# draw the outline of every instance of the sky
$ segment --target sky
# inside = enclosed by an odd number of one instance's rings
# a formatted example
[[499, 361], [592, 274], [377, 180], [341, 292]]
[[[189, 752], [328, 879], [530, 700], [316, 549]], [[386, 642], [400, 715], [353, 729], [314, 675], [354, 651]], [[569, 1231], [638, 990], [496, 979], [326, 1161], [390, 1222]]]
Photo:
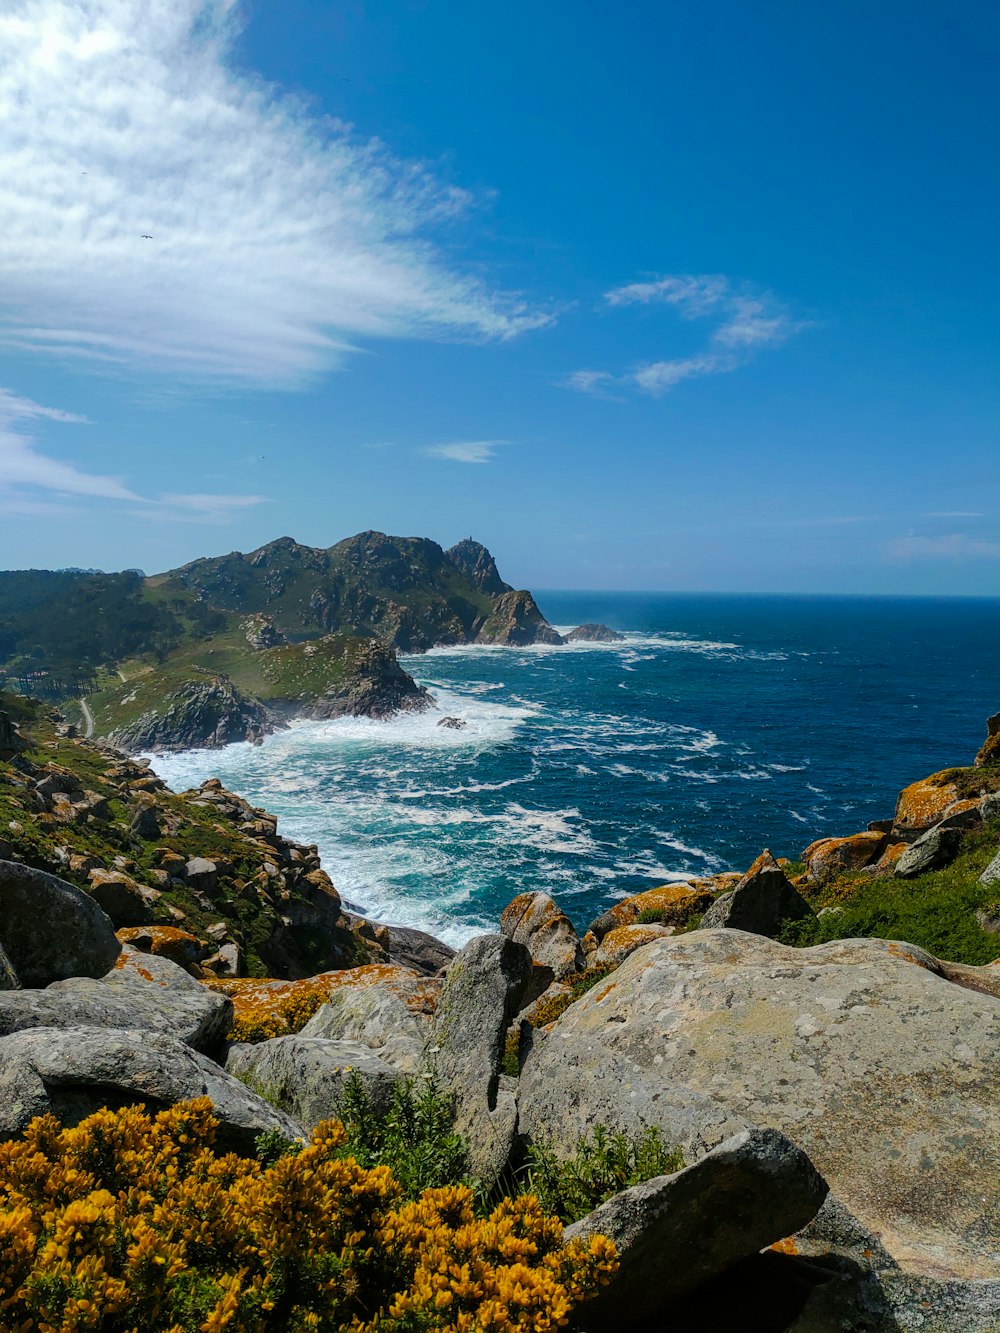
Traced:
[[491, 547], [508, 582], [534, 588], [997, 595], [1000, 591], [1000, 379], [998, 367], [1000, 192], [1000, 9], [988, 2], [701, 0], [700, 4], [395, 0], [4, 0], [0, 31], [0, 567], [170, 568], [201, 555], [252, 549], [283, 534], [320, 547], [367, 528], [452, 542], [471, 534]]

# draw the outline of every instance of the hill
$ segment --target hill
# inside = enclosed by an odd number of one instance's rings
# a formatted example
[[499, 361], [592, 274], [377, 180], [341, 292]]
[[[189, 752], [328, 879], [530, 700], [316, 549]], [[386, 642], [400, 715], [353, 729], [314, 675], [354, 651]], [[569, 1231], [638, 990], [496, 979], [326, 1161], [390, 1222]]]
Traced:
[[131, 750], [256, 741], [292, 716], [331, 717], [347, 712], [380, 718], [431, 702], [396, 661], [395, 651], [419, 652], [438, 644], [482, 642], [519, 646], [563, 641], [544, 619], [531, 593], [505, 584], [489, 551], [469, 537], [447, 551], [431, 540], [364, 532], [325, 549], [304, 546], [285, 536], [254, 551], [204, 558], [149, 578], [134, 570], [115, 574], [74, 571], [14, 571], [0, 573], [0, 686], [65, 703], [83, 696], [77, 717], [82, 726]]

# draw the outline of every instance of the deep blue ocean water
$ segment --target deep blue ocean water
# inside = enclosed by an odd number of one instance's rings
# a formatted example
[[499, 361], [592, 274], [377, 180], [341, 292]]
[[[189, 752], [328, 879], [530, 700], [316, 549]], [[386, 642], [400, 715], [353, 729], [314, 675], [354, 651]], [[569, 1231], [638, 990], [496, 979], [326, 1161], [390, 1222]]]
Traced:
[[[545, 615], [559, 628], [599, 620], [627, 634], [626, 643], [526, 649], [462, 647], [404, 659], [405, 665], [438, 699], [438, 711], [377, 723], [354, 719], [299, 724], [264, 743], [155, 758], [155, 769], [177, 789], [211, 776], [280, 816], [284, 834], [319, 846], [323, 862], [345, 899], [374, 918], [426, 928], [456, 943], [495, 923], [513, 895], [532, 888], [550, 891], [580, 927], [617, 898], [690, 874], [744, 869], [763, 847], [793, 857], [815, 837], [854, 832], [891, 813], [900, 787], [943, 766], [970, 762], [985, 734], [985, 717], [1000, 709], [1000, 600], [815, 598], [547, 592], [537, 595]], [[437, 726], [445, 715], [463, 718], [463, 731]]]

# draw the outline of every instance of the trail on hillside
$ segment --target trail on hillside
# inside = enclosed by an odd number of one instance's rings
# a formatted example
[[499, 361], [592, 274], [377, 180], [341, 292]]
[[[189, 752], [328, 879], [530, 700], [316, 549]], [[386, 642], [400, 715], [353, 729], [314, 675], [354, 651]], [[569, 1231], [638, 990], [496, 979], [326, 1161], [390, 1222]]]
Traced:
[[79, 701], [84, 716], [85, 724], [85, 739], [92, 738], [94, 730], [94, 720], [93, 715], [86, 700], [82, 698]]

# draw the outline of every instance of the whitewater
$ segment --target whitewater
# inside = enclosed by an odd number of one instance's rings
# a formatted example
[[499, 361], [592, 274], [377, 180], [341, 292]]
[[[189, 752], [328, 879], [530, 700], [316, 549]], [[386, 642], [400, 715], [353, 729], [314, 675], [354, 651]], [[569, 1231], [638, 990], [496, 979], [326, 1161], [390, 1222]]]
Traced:
[[[891, 812], [897, 789], [928, 771], [969, 760], [980, 741], [985, 715], [1000, 708], [1000, 606], [995, 599], [821, 599], [553, 593], [540, 596], [542, 608], [559, 629], [598, 619], [625, 633], [625, 642], [516, 649], [473, 646], [438, 648], [402, 663], [435, 697], [434, 709], [381, 722], [359, 719], [296, 723], [261, 744], [152, 757], [155, 770], [177, 790], [217, 775], [228, 787], [279, 815], [285, 835], [318, 846], [325, 867], [347, 903], [376, 919], [420, 927], [456, 944], [495, 924], [511, 897], [537, 888], [551, 893], [580, 927], [618, 898], [658, 884], [745, 866], [764, 847], [794, 858], [811, 838], [854, 831]], [[461, 729], [437, 725], [446, 717], [461, 719]]]

